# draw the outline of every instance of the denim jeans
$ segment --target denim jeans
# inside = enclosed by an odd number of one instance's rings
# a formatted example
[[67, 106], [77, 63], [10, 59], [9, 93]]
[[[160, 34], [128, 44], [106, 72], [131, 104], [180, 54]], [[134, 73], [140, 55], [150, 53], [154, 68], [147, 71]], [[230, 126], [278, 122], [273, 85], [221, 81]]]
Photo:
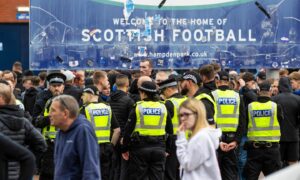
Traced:
[[238, 164], [239, 178], [241, 180], [245, 180], [245, 179], [244, 172], [243, 174], [244, 169], [247, 159], [247, 151], [245, 150], [244, 149], [245, 142], [248, 140], [246, 136], [243, 136], [240, 143], [239, 150]]

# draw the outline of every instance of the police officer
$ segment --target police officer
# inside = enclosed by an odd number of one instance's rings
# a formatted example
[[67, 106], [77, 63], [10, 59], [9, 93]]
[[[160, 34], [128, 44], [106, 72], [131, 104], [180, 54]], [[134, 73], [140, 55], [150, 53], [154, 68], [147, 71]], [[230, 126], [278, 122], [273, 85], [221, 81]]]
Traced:
[[271, 93], [270, 89], [272, 85], [267, 81], [263, 81], [259, 86], [260, 89], [259, 92], [258, 100], [253, 102], [248, 105], [248, 129], [247, 133], [248, 141], [246, 145], [247, 149], [248, 157], [245, 168], [245, 173], [246, 179], [253, 180], [257, 180], [259, 176], [261, 171], [266, 176], [280, 169], [281, 167], [281, 163], [279, 147], [279, 142], [281, 133], [280, 130], [280, 122], [283, 118], [282, 111], [280, 106], [270, 100]]
[[164, 170], [166, 155], [165, 149], [166, 147], [165, 137], [166, 133], [173, 135], [173, 130], [172, 123], [165, 106], [159, 99], [156, 88], [156, 84], [150, 81], [144, 81], [139, 88], [139, 93], [142, 101], [139, 101], [131, 112], [127, 123], [125, 129], [123, 140], [122, 155], [125, 160], [129, 160], [128, 175], [129, 175], [128, 180], [152, 179], [161, 180], [164, 178]]
[[222, 136], [220, 144], [220, 149], [218, 149], [218, 158], [221, 172], [222, 180], [234, 180], [238, 179], [238, 170], [237, 147], [241, 139], [244, 130], [245, 124], [245, 113], [244, 104], [238, 93], [234, 91], [229, 89], [229, 76], [228, 72], [224, 71], [217, 72], [216, 80], [217, 90], [212, 91], [212, 94], [216, 103], [216, 123], [218, 128], [221, 128], [222, 132]]
[[113, 170], [112, 163], [113, 148], [117, 143], [119, 139], [120, 133], [120, 128], [118, 123], [112, 112], [111, 108], [108, 104], [98, 102], [99, 97], [100, 93], [96, 86], [91, 85], [84, 88], [82, 96], [82, 100], [84, 105], [81, 109], [81, 114], [85, 115], [86, 117], [91, 123], [95, 131], [96, 137], [97, 137], [100, 151], [100, 158], [101, 176], [102, 180], [107, 180], [111, 179]]
[[213, 127], [215, 126], [215, 111], [216, 105], [210, 92], [203, 88], [204, 87], [199, 87], [202, 82], [202, 81], [198, 73], [193, 71], [188, 71], [183, 74], [183, 75], [180, 80], [181, 80], [181, 84], [180, 85], [181, 89], [181, 93], [185, 95], [185, 91], [189, 97], [193, 97], [201, 101], [204, 105], [206, 109], [206, 115], [209, 125]]
[[56, 96], [63, 94], [64, 87], [64, 83], [66, 79], [65, 75], [57, 71], [58, 72], [52, 72], [47, 76], [47, 80], [49, 84], [49, 90], [51, 93], [51, 98], [47, 100], [45, 104], [44, 109], [41, 115], [37, 118], [36, 122], [36, 126], [42, 130], [42, 133], [46, 140], [48, 146], [47, 150], [43, 155], [41, 160], [40, 177], [41, 180], [48, 179], [53, 179], [54, 171], [54, 164], [53, 160], [54, 148], [54, 142], [56, 135], [56, 129], [54, 126], [50, 125], [49, 112], [52, 101], [52, 99]]
[[[179, 122], [178, 115], [179, 107], [187, 98], [178, 93], [177, 80], [174, 78], [170, 77], [166, 80], [162, 81], [158, 83], [161, 94], [167, 99], [165, 102], [166, 107], [170, 116], [172, 120], [173, 130], [173, 132], [177, 132], [178, 126], [179, 126]], [[171, 148], [167, 157], [166, 160], [165, 180], [169, 180], [167, 179], [173, 180], [180, 179], [179, 176], [179, 163], [177, 159], [176, 152], [176, 147], [175, 143], [176, 139], [177, 139], [175, 134], [174, 136], [173, 134], [171, 144]]]

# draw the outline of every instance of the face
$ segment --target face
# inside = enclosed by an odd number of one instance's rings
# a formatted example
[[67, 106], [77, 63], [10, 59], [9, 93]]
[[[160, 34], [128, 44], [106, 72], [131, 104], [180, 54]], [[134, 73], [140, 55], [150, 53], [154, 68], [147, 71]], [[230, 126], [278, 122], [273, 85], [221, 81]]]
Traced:
[[271, 87], [272, 96], [273, 95], [277, 95], [279, 91], [278, 88], [278, 83], [279, 83], [276, 79], [276, 82], [275, 80]]
[[76, 72], [76, 77], [74, 82], [75, 82], [77, 86], [84, 87], [85, 83], [85, 75], [84, 71], [80, 71]]
[[66, 111], [61, 111], [60, 106], [60, 105], [59, 101], [53, 101], [50, 108], [50, 121], [51, 125], [52, 125], [59, 128], [60, 127], [65, 124], [65, 122], [67, 118]]
[[64, 85], [62, 84], [50, 84], [49, 89], [51, 92], [53, 96], [57, 96], [63, 93], [64, 87]]
[[190, 110], [183, 107], [179, 110], [179, 118], [181, 123], [183, 123], [186, 129], [193, 130], [195, 125], [196, 119], [196, 113], [195, 113]]
[[126, 89], [126, 93], [128, 93], [130, 85], [129, 87], [129, 81], [127, 81], [125, 85]]
[[290, 81], [292, 89], [295, 90], [299, 89], [299, 84], [297, 80], [291, 79]]
[[23, 86], [26, 90], [30, 88], [31, 86], [32, 88], [32, 84], [31, 80], [26, 80], [23, 84]]
[[100, 87], [101, 85], [100, 89], [101, 88], [100, 90], [102, 93], [103, 89], [107, 88], [106, 87], [110, 88], [110, 84], [108, 80], [108, 77], [107, 76], [101, 79], [100, 80]]
[[150, 66], [149, 62], [147, 61], [143, 62], [140, 62], [140, 69], [141, 75], [146, 76], [150, 76], [151, 74], [152, 68]]
[[110, 86], [108, 85], [109, 86], [105, 86], [102, 91], [102, 94], [106, 96], [109, 96], [110, 94]]
[[9, 80], [13, 82], [14, 82], [14, 77], [12, 73], [6, 73], [5, 75], [4, 73], [2, 78], [7, 81]]
[[256, 84], [254, 80], [250, 80], [252, 81], [246, 82], [246, 84], [247, 88], [252, 89], [256, 89]]
[[182, 95], [187, 95], [188, 91], [189, 93], [188, 85], [188, 81], [186, 80], [184, 80], [180, 82], [180, 91]]
[[14, 89], [16, 83], [14, 79], [13, 73], [6, 73], [8, 74], [3, 74], [3, 75], [2, 79], [8, 81], [10, 81], [12, 84], [12, 89]]

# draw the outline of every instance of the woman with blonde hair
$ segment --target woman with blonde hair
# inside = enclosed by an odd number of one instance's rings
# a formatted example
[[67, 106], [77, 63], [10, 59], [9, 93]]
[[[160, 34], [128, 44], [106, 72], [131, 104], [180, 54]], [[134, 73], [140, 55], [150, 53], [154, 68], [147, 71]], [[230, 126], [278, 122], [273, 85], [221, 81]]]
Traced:
[[[202, 102], [198, 100], [194, 99], [189, 99], [182, 103], [179, 109], [179, 119], [181, 124], [178, 130], [177, 141], [176, 140], [177, 152], [177, 156], [181, 166], [182, 172], [181, 171], [182, 180], [221, 180], [220, 172], [216, 155], [216, 150], [219, 145], [219, 139], [221, 135], [221, 129], [214, 129], [210, 127], [206, 119], [206, 111], [204, 106]], [[191, 136], [188, 141], [186, 137], [186, 131], [189, 130], [192, 132]]]

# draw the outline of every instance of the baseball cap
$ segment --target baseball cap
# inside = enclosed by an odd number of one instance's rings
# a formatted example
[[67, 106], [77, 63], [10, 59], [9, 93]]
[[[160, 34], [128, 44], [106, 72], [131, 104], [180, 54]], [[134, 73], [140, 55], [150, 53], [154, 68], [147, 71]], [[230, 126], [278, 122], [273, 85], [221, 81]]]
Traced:
[[62, 72], [66, 77], [66, 81], [69, 81], [75, 78], [75, 76], [73, 72], [69, 70], [66, 70]]

